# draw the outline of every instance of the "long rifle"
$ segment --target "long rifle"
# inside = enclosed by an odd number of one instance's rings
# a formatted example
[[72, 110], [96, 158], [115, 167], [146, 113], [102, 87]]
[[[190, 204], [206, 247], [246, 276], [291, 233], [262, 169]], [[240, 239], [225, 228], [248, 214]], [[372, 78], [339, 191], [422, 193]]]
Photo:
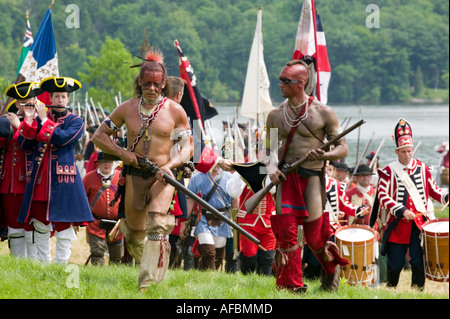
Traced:
[[420, 139], [413, 151], [412, 156], [414, 156], [417, 151], [419, 147], [422, 143], [422, 142]]
[[[248, 213], [252, 213], [256, 207], [259, 203], [271, 189], [275, 184], [271, 182], [263, 188], [256, 193], [245, 202], [245, 208]], [[331, 140], [321, 146], [319, 149], [326, 151], [331, 145], [335, 145], [341, 139], [346, 135], [366, 122], [362, 118], [361, 120], [339, 134]], [[304, 157], [296, 161], [288, 167], [282, 170], [285, 175], [289, 174], [295, 171], [309, 159], [305, 155]]]
[[260, 241], [245, 230], [241, 227], [235, 223], [226, 216], [220, 213], [217, 209], [212, 206], [207, 202], [198, 196], [182, 184], [162, 170], [153, 163], [146, 159], [141, 159], [139, 163], [143, 171], [148, 171], [154, 174], [160, 170], [168, 184], [172, 185], [176, 189], [184, 193], [191, 198], [200, 205], [215, 215], [215, 216], [235, 229], [254, 243], [262, 250], [267, 251], [264, 247], [260, 246]]
[[92, 97], [90, 99], [92, 107], [93, 112], [96, 120], [97, 120], [98, 125], [100, 126], [101, 124], [96, 108], [93, 100]]

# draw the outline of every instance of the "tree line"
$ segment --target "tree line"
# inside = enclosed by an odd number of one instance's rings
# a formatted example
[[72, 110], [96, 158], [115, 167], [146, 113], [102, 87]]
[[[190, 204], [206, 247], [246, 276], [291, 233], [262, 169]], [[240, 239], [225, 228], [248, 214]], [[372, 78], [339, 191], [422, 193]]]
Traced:
[[[133, 55], [139, 55], [145, 31], [149, 42], [163, 51], [170, 75], [178, 75], [178, 55], [173, 43], [177, 39], [194, 69], [201, 93], [215, 102], [236, 103], [242, 95], [250, 50], [256, 24], [257, 11], [260, 3], [263, 10], [262, 21], [265, 61], [271, 83], [270, 93], [275, 104], [282, 100], [278, 87], [278, 75], [285, 62], [292, 58], [303, 0], [261, 0], [257, 2], [246, 0], [107, 0], [100, 1], [76, 0], [56, 0], [52, 10], [54, 30], [59, 61], [60, 75], [73, 77], [82, 80], [83, 88], [77, 98], [84, 100], [80, 95], [89, 90], [89, 95], [111, 110], [115, 105], [114, 97], [120, 90], [124, 98], [132, 97], [132, 81], [138, 71], [128, 66], [138, 61]], [[316, 4], [324, 29], [332, 72], [329, 90], [329, 104], [346, 103], [360, 104], [406, 102], [426, 88], [448, 90], [449, 76], [449, 3], [444, 0], [390, 0], [316, 0]], [[29, 10], [31, 27], [34, 36], [51, 1], [0, 0], [0, 81], [1, 89], [14, 81], [25, 27], [25, 10]], [[79, 9], [78, 28], [67, 22], [74, 17], [73, 4]], [[374, 27], [367, 23], [376, 13], [379, 24]], [[378, 8], [378, 12], [367, 10], [373, 3]]]

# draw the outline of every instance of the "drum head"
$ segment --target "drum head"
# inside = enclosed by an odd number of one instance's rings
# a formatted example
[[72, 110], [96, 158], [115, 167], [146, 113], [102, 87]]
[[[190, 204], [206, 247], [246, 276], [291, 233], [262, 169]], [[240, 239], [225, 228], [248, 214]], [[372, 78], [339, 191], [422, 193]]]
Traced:
[[422, 226], [422, 230], [426, 233], [432, 235], [436, 235], [448, 236], [449, 234], [449, 219], [447, 218], [441, 218], [443, 219], [439, 219], [431, 220], [427, 222]]
[[346, 226], [341, 228], [336, 232], [335, 236], [339, 239], [346, 242], [363, 242], [373, 240], [375, 236], [373, 230], [366, 226], [358, 225], [349, 225], [351, 226]]

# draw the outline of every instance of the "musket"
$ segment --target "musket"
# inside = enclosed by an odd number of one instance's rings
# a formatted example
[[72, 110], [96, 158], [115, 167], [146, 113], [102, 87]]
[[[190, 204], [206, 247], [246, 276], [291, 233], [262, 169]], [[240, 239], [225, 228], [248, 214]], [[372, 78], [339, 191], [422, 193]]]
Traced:
[[385, 141], [385, 138], [383, 138], [379, 146], [372, 159], [370, 163], [369, 168], [372, 168], [381, 149]]
[[152, 174], [156, 174], [156, 172], [160, 170], [168, 184], [172, 185], [176, 189], [184, 193], [204, 208], [212, 213], [218, 218], [241, 233], [243, 235], [258, 246], [262, 250], [266, 251], [266, 249], [260, 245], [260, 241], [245, 230], [241, 227], [235, 223], [226, 216], [220, 213], [219, 211], [204, 200], [168, 174], [162, 170], [149, 160], [145, 158], [139, 158], [139, 164], [144, 172], [148, 172]]
[[422, 142], [420, 139], [413, 151], [412, 155], [410, 156], [414, 156]]
[[101, 103], [99, 102], [98, 101], [98, 105], [103, 117], [103, 119], [104, 121], [107, 117], [105, 113], [103, 108], [102, 107]]
[[[256, 193], [245, 202], [245, 208], [248, 213], [252, 213], [256, 207], [259, 203], [271, 189], [275, 184], [272, 181]], [[322, 145], [319, 149], [326, 151], [331, 145], [335, 145], [341, 139], [346, 135], [366, 122], [362, 118], [361, 120], [342, 132], [326, 143]], [[283, 174], [287, 175], [295, 171], [309, 159], [305, 155], [304, 157], [296, 161], [287, 167], [282, 169]]]
[[[69, 106], [65, 106], [49, 105], [45, 105], [46, 108], [63, 108], [68, 109], [72, 107]], [[35, 104], [25, 103], [20, 103], [21, 106], [24, 106], [35, 107]]]
[[365, 148], [362, 154], [358, 160], [354, 169], [353, 170], [349, 183], [347, 183], [345, 190], [349, 190], [348, 189], [352, 183], [353, 179], [358, 167], [361, 163], [372, 141], [374, 137], [375, 133], [376, 132], [373, 132], [370, 139]]
[[93, 102], [92, 96], [90, 99], [93, 111], [95, 118], [96, 119], [99, 126], [101, 125], [101, 124], [97, 111], [95, 107], [94, 100]]

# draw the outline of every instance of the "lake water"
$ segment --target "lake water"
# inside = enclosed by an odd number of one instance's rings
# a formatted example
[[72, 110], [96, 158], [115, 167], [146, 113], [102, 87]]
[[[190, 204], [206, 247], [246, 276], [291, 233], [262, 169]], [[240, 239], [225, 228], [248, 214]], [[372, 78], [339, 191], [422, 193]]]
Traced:
[[[332, 106], [341, 122], [346, 118], [351, 118], [349, 126], [362, 119], [367, 122], [360, 127], [360, 140], [359, 155], [361, 156], [373, 133], [375, 134], [369, 146], [367, 154], [372, 150], [376, 151], [384, 137], [385, 141], [379, 155], [381, 165], [384, 166], [396, 159], [395, 150], [395, 143], [392, 137], [396, 123], [402, 117], [408, 121], [411, 125], [413, 133], [414, 143], [416, 145], [421, 142], [414, 157], [422, 161], [428, 165], [434, 166], [438, 165], [440, 158], [440, 154], [434, 151], [434, 147], [445, 141], [449, 141], [449, 105], [398, 105], [372, 106]], [[220, 134], [222, 129], [222, 120], [226, 120], [233, 121], [235, 110], [235, 106], [220, 105], [222, 106], [215, 106], [219, 113], [219, 115], [211, 119], [211, 124], [216, 134], [216, 138], [218, 145], [223, 139], [223, 135]], [[356, 130], [347, 135], [346, 139], [349, 146], [349, 154], [346, 160], [349, 166], [354, 166], [356, 162], [356, 158], [358, 138], [358, 128]], [[248, 118], [238, 115], [238, 123], [243, 123], [248, 122]]]

